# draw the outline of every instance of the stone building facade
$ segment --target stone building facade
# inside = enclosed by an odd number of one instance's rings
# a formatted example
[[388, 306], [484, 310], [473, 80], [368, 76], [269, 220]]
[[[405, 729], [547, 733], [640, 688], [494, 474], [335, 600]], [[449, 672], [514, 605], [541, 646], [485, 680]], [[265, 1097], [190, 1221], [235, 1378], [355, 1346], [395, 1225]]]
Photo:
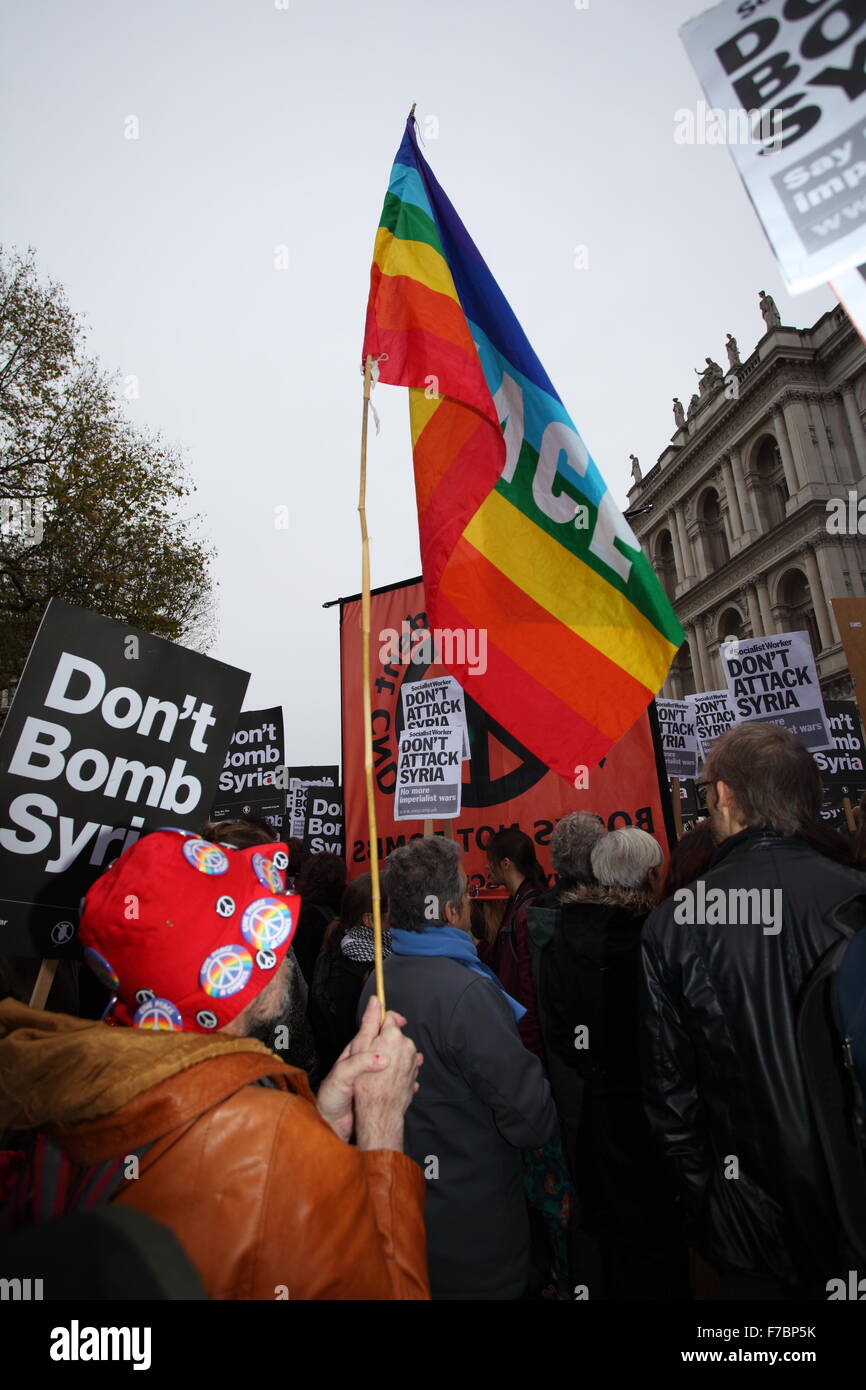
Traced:
[[651, 503], [651, 510], [631, 517], [631, 524], [674, 606], [686, 636], [662, 693], [672, 698], [724, 685], [719, 647], [729, 635], [742, 638], [802, 629], [810, 633], [825, 698], [850, 698], [852, 685], [830, 598], [866, 595], [866, 536], [828, 531], [828, 498], [866, 497], [866, 348], [841, 306], [826, 313], [809, 329], [782, 326], [773, 300], [760, 293], [766, 332], [744, 361], [729, 334], [727, 371], [709, 358], [687, 412], [674, 398], [675, 434], [653, 468], [643, 478], [633, 457], [634, 484], [629, 493], [629, 514]]

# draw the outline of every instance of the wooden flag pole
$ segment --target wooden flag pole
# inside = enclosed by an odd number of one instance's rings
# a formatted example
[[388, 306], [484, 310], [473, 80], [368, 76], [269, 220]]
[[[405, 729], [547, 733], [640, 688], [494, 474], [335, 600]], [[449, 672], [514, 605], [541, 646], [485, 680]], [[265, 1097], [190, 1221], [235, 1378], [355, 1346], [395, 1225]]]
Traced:
[[677, 839], [682, 838], [684, 832], [683, 828], [682, 811], [680, 795], [680, 780], [677, 776], [671, 779], [671, 792], [674, 821]]
[[29, 1007], [41, 1011], [45, 1005], [53, 983], [59, 961], [55, 958], [43, 958], [29, 1001]]
[[843, 799], [843, 808], [846, 820], [848, 830], [851, 834], [855, 834], [857, 830], [857, 825], [854, 814], [851, 801], [846, 795]]
[[366, 521], [366, 466], [367, 432], [372, 377], [373, 357], [367, 354], [364, 373], [359, 510], [362, 541], [362, 603], [361, 612], [365, 781], [366, 785], [371, 879], [376, 993], [381, 1005], [383, 1020], [386, 1010], [383, 968], [381, 905], [373, 767], [370, 679], [370, 618], [371, 608], [369, 539]]

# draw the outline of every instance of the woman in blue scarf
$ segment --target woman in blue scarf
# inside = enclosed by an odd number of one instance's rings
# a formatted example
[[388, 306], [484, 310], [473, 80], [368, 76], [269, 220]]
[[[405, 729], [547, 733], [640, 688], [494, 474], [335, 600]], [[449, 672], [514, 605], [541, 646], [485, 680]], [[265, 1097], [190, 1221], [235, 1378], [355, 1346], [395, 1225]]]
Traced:
[[[415, 840], [395, 851], [385, 865], [384, 884], [388, 897], [392, 953], [384, 963], [386, 1005], [406, 1017], [407, 1031], [425, 1059], [420, 1087], [405, 1117], [406, 1151], [421, 1167], [428, 1185], [425, 1209], [431, 1289], [434, 1299], [519, 1299], [527, 1292], [530, 1280], [529, 1223], [523, 1189], [523, 1149], [544, 1146], [557, 1129], [556, 1114], [540, 1061], [522, 1045], [516, 1025], [524, 1010], [479, 960], [469, 930], [469, 889], [456, 844], [437, 835]], [[369, 980], [361, 997], [361, 1009], [375, 985]]]

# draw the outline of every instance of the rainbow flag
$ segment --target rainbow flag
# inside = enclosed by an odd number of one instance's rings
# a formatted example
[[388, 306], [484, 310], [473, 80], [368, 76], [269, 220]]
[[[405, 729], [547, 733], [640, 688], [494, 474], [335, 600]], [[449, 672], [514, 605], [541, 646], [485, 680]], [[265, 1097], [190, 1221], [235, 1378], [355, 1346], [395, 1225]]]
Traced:
[[380, 381], [409, 387], [410, 418], [425, 595], [430, 628], [486, 634], [486, 670], [453, 660], [446, 663], [468, 694], [544, 763], [573, 782], [579, 766], [593, 767], [638, 718], [662, 684], [684, 635], [654, 572], [492, 275], [418, 148], [412, 116], [395, 160], [375, 243], [363, 352], [377, 358]]

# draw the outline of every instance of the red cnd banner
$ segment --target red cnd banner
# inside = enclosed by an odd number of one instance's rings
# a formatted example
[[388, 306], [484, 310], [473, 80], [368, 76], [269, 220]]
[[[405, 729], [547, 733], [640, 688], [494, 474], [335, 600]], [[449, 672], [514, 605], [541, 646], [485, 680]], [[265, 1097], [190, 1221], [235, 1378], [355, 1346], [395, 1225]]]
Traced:
[[[465, 852], [464, 867], [477, 884], [485, 881], [486, 845], [499, 829], [517, 826], [531, 836], [545, 871], [552, 874], [548, 844], [556, 821], [569, 812], [586, 809], [600, 816], [609, 829], [635, 824], [657, 837], [666, 856], [673, 836], [667, 780], [650, 711], [643, 715], [597, 767], [588, 769], [588, 787], [577, 789], [538, 760], [473, 700], [470, 675], [464, 688], [471, 759], [464, 761], [461, 814], [450, 822], [456, 842]], [[423, 832], [423, 821], [394, 821], [399, 735], [403, 725], [401, 691], [404, 683], [446, 674], [441, 664], [427, 663], [431, 645], [421, 640], [427, 629], [423, 584], [417, 580], [373, 591], [371, 607], [371, 717], [379, 858]], [[342, 732], [345, 820], [345, 852], [350, 877], [367, 869], [370, 857], [365, 790], [360, 596], [341, 601]]]

